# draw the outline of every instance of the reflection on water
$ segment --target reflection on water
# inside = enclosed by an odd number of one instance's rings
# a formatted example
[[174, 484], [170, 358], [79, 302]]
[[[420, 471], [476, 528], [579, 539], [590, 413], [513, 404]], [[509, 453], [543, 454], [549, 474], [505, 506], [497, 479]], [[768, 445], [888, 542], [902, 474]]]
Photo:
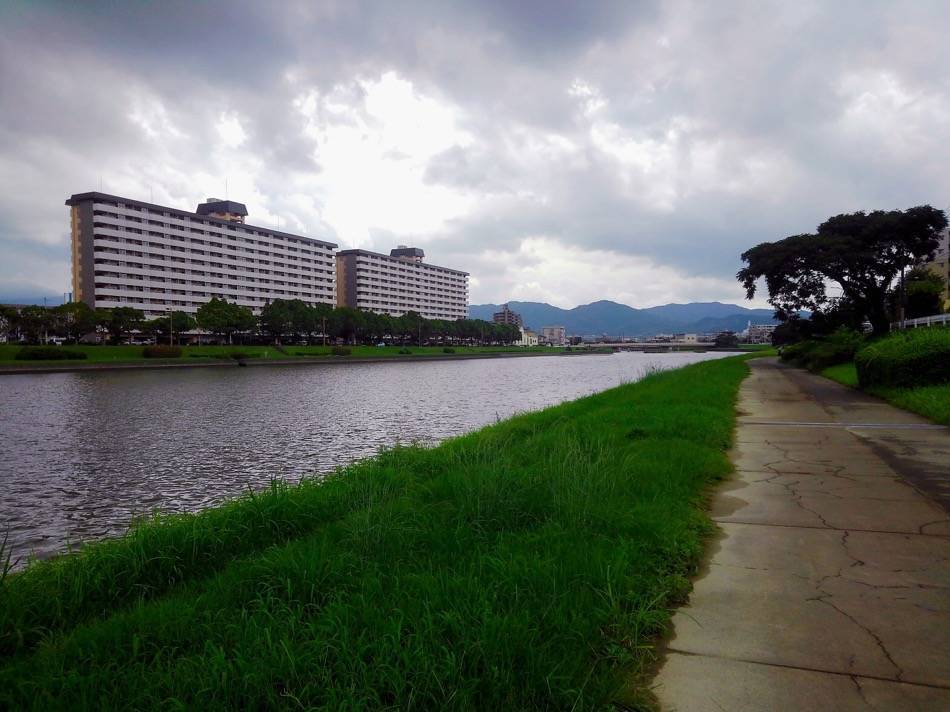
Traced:
[[716, 354], [625, 354], [395, 363], [320, 365], [162, 371], [130, 371], [0, 376], [0, 538], [8, 530], [14, 558], [33, 552], [42, 557], [77, 542], [123, 531], [133, 515], [155, 511], [193, 511], [281, 478], [294, 481], [307, 474], [325, 472], [398, 442], [436, 442], [523, 411], [533, 410], [638, 379], [646, 367], [672, 367], [720, 356]]

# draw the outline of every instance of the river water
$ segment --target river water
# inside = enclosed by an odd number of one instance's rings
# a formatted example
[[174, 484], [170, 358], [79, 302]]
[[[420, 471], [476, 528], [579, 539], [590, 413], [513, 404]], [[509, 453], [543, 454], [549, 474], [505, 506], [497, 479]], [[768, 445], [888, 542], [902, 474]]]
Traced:
[[70, 544], [123, 532], [133, 516], [154, 511], [194, 511], [266, 485], [275, 477], [295, 482], [305, 475], [324, 473], [399, 442], [436, 442], [523, 411], [534, 410], [639, 379], [649, 368], [670, 368], [722, 356], [718, 354], [620, 354], [473, 360], [166, 370], [111, 371], [0, 376], [0, 542], [6, 533], [13, 558], [23, 561], [31, 553], [44, 558]]

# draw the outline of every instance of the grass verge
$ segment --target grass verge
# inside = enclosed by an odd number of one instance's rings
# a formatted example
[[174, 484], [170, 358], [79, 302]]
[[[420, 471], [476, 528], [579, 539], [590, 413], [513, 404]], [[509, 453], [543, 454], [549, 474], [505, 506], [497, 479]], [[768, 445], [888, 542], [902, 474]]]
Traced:
[[324, 482], [278, 487], [198, 514], [143, 521], [126, 536], [33, 565], [0, 581], [0, 708], [227, 708], [320, 707], [336, 709], [601, 708], [618, 701], [635, 708], [649, 705], [647, 689], [629, 685], [652, 662], [653, 644], [669, 617], [669, 608], [685, 599], [711, 525], [703, 511], [706, 488], [732, 469], [725, 453], [731, 441], [737, 388], [748, 370], [741, 357], [701, 363], [539, 412], [523, 415], [430, 448], [400, 447], [337, 472]]
[[[896, 406], [922, 415], [937, 423], [950, 425], [950, 383], [945, 385], [923, 386], [912, 388], [902, 388], [870, 387], [864, 390], [891, 403]], [[821, 371], [821, 375], [853, 388], [858, 388], [857, 370], [853, 362], [830, 367]]]
[[[194, 361], [198, 359], [229, 359], [237, 352], [247, 359], [277, 361], [305, 357], [331, 357], [345, 360], [347, 356], [333, 356], [330, 346], [285, 346], [283, 353], [273, 346], [209, 345], [205, 346], [182, 346], [182, 356], [171, 360], [175, 362]], [[378, 347], [372, 346], [349, 346], [350, 357], [363, 358], [404, 358], [408, 355], [422, 357], [431, 356], [446, 357], [493, 353], [566, 353], [566, 349], [553, 347], [457, 346], [452, 353], [446, 354], [441, 346]], [[81, 363], [87, 364], [126, 363], [154, 363], [155, 359], [145, 359], [142, 346], [98, 346], [76, 345], [63, 348], [84, 353], [86, 357]], [[22, 361], [14, 359], [20, 345], [0, 344], [0, 367], [41, 367], [45, 364], [60, 367], [64, 366], [64, 361]]]

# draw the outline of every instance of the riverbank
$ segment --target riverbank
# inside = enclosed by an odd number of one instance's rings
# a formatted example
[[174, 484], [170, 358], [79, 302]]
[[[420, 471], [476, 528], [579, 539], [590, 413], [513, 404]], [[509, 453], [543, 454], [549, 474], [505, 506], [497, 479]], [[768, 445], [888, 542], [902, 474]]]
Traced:
[[111, 346], [77, 347], [63, 347], [88, 354], [85, 360], [21, 361], [12, 359], [17, 347], [0, 347], [0, 375], [31, 373], [58, 373], [80, 371], [187, 368], [230, 368], [250, 366], [361, 363], [382, 363], [423, 360], [427, 361], [560, 355], [567, 356], [612, 353], [611, 349], [583, 348], [572, 349], [549, 347], [455, 347], [448, 353], [441, 347], [388, 347], [382, 348], [361, 346], [347, 347], [348, 355], [334, 355], [330, 347], [286, 347], [282, 352], [271, 346], [200, 346], [182, 347], [182, 357], [170, 359], [149, 359], [142, 356], [142, 347]]
[[126, 537], [88, 546], [79, 553], [44, 561], [4, 580], [0, 592], [0, 706], [43, 708], [97, 706], [275, 707], [287, 704], [334, 707], [409, 707], [588, 708], [617, 700], [640, 705], [648, 693], [638, 677], [646, 668], [671, 606], [684, 599], [711, 525], [703, 510], [705, 488], [727, 474], [736, 392], [748, 369], [740, 358], [704, 362], [491, 426], [430, 449], [404, 446], [341, 470], [323, 482], [277, 487], [198, 514], [165, 518], [141, 524]]

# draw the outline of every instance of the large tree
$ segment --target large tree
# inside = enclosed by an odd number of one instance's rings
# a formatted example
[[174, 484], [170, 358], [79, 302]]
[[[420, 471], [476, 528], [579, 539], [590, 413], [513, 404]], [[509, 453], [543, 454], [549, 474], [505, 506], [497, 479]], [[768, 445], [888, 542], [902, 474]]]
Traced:
[[256, 318], [251, 310], [247, 307], [229, 302], [225, 299], [213, 298], [198, 308], [196, 316], [196, 322], [200, 327], [218, 335], [227, 336], [228, 343], [232, 343], [234, 332], [244, 332], [253, 330], [256, 325]]
[[19, 329], [29, 342], [36, 343], [43, 341], [55, 327], [54, 313], [45, 307], [36, 305], [31, 305], [22, 308], [19, 312], [17, 323]]
[[834, 282], [854, 310], [871, 323], [875, 335], [886, 333], [889, 328], [887, 301], [888, 289], [904, 269], [932, 256], [939, 243], [938, 233], [948, 225], [943, 211], [924, 205], [905, 210], [864, 212], [838, 215], [822, 223], [815, 234], [794, 235], [779, 241], [763, 243], [743, 253], [741, 257], [747, 264], [737, 275], [750, 300], [755, 296], [757, 280], [764, 278], [769, 294], [769, 301], [776, 309], [777, 317], [784, 319], [794, 318], [800, 310], [820, 312], [834, 306], [837, 298], [828, 296], [827, 285]]
[[111, 309], [101, 309], [96, 311], [97, 323], [108, 331], [111, 341], [115, 344], [119, 344], [124, 335], [134, 330], [142, 330], [145, 321], [144, 314], [141, 310], [130, 307], [116, 307]]
[[65, 303], [53, 309], [53, 318], [57, 326], [57, 331], [65, 336], [68, 340], [78, 342], [82, 337], [96, 329], [98, 320], [95, 311], [82, 301]]
[[906, 318], [910, 319], [931, 316], [941, 313], [943, 305], [943, 295], [944, 281], [940, 275], [924, 267], [916, 267], [906, 275], [904, 292], [903, 296], [898, 289], [892, 296], [893, 301], [898, 301], [903, 298], [906, 308]]

